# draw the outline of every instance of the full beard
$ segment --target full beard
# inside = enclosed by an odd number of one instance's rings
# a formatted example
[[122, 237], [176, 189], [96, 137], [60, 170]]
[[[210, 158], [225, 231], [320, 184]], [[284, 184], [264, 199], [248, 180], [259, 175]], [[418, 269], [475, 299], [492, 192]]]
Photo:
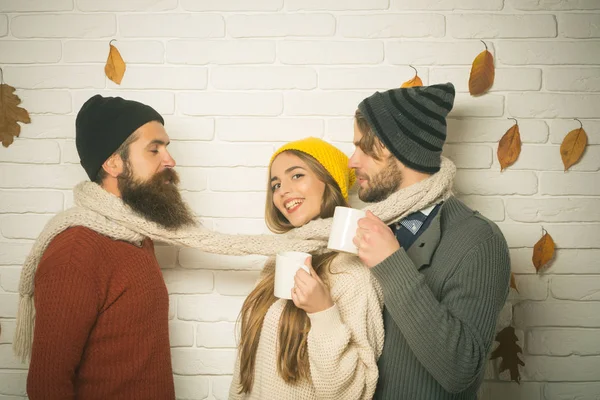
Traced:
[[393, 157], [389, 157], [384, 168], [382, 170], [372, 177], [368, 177], [368, 187], [360, 187], [358, 191], [358, 196], [361, 201], [369, 203], [379, 202], [386, 199], [400, 188], [403, 179], [401, 170]]
[[123, 172], [118, 178], [118, 187], [120, 191], [122, 200], [135, 212], [141, 216], [170, 230], [175, 230], [182, 227], [195, 224], [194, 215], [182, 198], [177, 186], [179, 182], [179, 176], [174, 170], [168, 169], [156, 174], [145, 182], [135, 178], [130, 167], [127, 162]]

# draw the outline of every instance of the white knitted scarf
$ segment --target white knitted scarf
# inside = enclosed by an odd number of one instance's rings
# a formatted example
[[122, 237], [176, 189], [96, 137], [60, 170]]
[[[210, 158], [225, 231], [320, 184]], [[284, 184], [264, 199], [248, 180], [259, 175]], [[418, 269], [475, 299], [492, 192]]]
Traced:
[[[127, 241], [138, 245], [146, 238], [178, 246], [192, 247], [210, 253], [232, 255], [246, 255], [251, 254], [272, 255], [284, 250], [291, 250], [316, 253], [325, 251], [332, 219], [320, 219], [281, 235], [230, 235], [213, 232], [200, 226], [188, 227], [176, 230], [167, 229], [135, 213], [119, 198], [111, 194], [93, 182], [82, 182], [74, 188], [75, 207], [58, 214], [49, 221], [35, 242], [22, 269], [19, 287], [19, 307], [17, 315], [17, 323], [13, 346], [15, 354], [24, 361], [30, 357], [33, 338], [35, 315], [33, 296], [35, 273], [43, 254], [50, 243], [59, 234], [70, 227], [82, 226], [115, 240]], [[370, 210], [388, 224], [401, 219], [407, 215], [444, 200], [450, 196], [452, 183], [455, 173], [455, 166], [450, 160], [442, 158], [441, 170], [427, 179], [393, 194], [382, 202], [371, 204], [364, 209]]]

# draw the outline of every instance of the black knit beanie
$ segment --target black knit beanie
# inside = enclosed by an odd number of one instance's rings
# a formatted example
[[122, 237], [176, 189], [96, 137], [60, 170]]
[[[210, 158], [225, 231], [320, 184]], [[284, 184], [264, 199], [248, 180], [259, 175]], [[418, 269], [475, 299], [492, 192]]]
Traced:
[[151, 121], [157, 121], [164, 125], [164, 121], [161, 115], [150, 106], [134, 101], [124, 99], [120, 97], [103, 97], [99, 95], [95, 95], [84, 103], [76, 118], [76, 145], [81, 163], [91, 181], [95, 179], [104, 162], [113, 154], [126, 139], [140, 127]]
[[377, 92], [362, 101], [358, 107], [373, 131], [391, 153], [406, 166], [418, 171], [432, 174], [440, 170], [442, 148], [446, 138], [446, 117], [453, 107], [455, 92], [454, 86], [450, 83], [427, 86], [392, 89], [382, 93]]

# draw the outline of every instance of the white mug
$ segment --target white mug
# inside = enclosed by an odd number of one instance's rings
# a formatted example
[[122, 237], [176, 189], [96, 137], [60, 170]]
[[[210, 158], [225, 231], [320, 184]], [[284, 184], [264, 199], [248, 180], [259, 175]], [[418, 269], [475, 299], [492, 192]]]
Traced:
[[366, 216], [365, 211], [347, 207], [337, 206], [335, 209], [327, 248], [333, 250], [355, 254], [358, 254], [358, 250], [352, 241], [356, 234], [358, 224], [358, 220]]
[[279, 298], [291, 300], [291, 292], [295, 284], [294, 279], [296, 272], [301, 268], [310, 273], [309, 268], [304, 264], [306, 259], [312, 256], [308, 253], [300, 252], [284, 252], [276, 254], [276, 260], [274, 284], [274, 295]]

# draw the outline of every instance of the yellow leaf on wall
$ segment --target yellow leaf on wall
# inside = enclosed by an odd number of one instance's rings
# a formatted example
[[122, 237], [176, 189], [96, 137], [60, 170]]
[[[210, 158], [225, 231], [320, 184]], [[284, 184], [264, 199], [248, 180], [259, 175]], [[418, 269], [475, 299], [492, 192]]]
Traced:
[[567, 134], [562, 143], [560, 149], [561, 156], [564, 166], [564, 170], [567, 171], [570, 167], [578, 162], [582, 157], [588, 142], [587, 135], [580, 121], [580, 128], [573, 130]]
[[126, 65], [117, 48], [110, 44], [109, 45], [109, 53], [107, 61], [105, 67], [105, 73], [108, 78], [112, 81], [120, 85], [126, 70]]
[[484, 94], [490, 89], [493, 84], [495, 76], [494, 59], [492, 55], [487, 49], [487, 45], [483, 42], [486, 48], [486, 49], [476, 57], [472, 64], [469, 80], [469, 91], [471, 95], [476, 96]]
[[497, 152], [497, 156], [501, 166], [501, 170], [503, 170], [514, 163], [519, 157], [521, 150], [521, 141], [519, 128], [517, 122], [504, 134], [499, 143]]

